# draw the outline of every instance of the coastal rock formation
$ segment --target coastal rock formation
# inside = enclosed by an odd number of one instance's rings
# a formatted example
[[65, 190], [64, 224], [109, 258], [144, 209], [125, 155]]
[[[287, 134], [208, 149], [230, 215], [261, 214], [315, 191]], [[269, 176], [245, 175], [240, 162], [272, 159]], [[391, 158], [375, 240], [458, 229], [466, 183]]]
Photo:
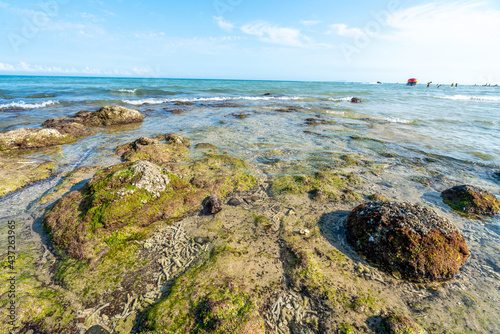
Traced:
[[459, 268], [470, 258], [470, 253], [463, 235], [452, 223], [428, 209], [415, 204], [390, 202], [370, 202], [360, 205], [350, 212], [348, 217], [346, 234], [349, 241], [358, 251], [366, 256], [371, 260], [383, 266], [399, 270], [404, 276], [437, 279], [453, 278], [458, 272]]
[[155, 139], [160, 140], [165, 140], [167, 143], [174, 144], [182, 145], [188, 148], [192, 145], [191, 144], [190, 140], [178, 134], [173, 133], [169, 133], [169, 134], [162, 135], [155, 137]]
[[81, 110], [71, 117], [64, 117], [56, 119], [50, 119], [42, 123], [42, 127], [51, 128], [56, 128], [69, 123], [78, 123], [83, 125], [92, 127], [99, 126], [106, 126], [142, 122], [146, 116], [134, 109], [129, 109], [119, 106], [105, 106], [93, 112]]
[[47, 129], [43, 128], [23, 128], [7, 131], [0, 133], [0, 151], [6, 151], [22, 149], [30, 149], [65, 144], [73, 142], [79, 138], [83, 137], [91, 133], [82, 126], [81, 124], [70, 123], [63, 126], [58, 126], [54, 128]]
[[69, 118], [65, 117], [57, 119], [49, 119], [42, 123], [41, 128], [24, 128], [6, 131], [0, 133], [0, 151], [8, 151], [22, 149], [31, 149], [71, 143], [81, 138], [91, 135], [92, 131], [87, 127], [104, 126], [141, 122], [146, 116], [135, 110], [129, 109], [118, 106], [111, 107], [105, 106], [94, 112], [85, 111], [81, 111]]
[[[158, 221], [169, 221], [181, 218], [188, 213], [200, 209], [203, 199], [212, 194], [221, 198], [233, 191], [247, 190], [255, 186], [257, 180], [245, 172], [245, 164], [240, 160], [224, 155], [208, 154], [203, 158], [187, 164], [170, 165], [168, 170], [153, 162], [157, 157], [145, 154], [143, 148], [153, 147], [158, 150], [163, 147], [174, 150], [187, 149], [184, 145], [175, 143], [162, 144], [156, 139], [142, 137], [130, 144], [125, 145], [126, 148], [137, 147], [136, 151], [131, 150], [127, 162], [100, 170], [80, 189], [72, 192], [59, 200], [46, 214], [43, 221], [44, 225], [49, 232], [53, 243], [71, 256], [78, 259], [95, 260], [106, 253], [107, 246], [128, 241], [127, 236], [138, 234], [148, 226]], [[215, 201], [212, 206], [212, 212], [221, 206], [219, 198], [218, 205]], [[182, 142], [181, 136], [174, 136]], [[169, 156], [165, 155], [168, 162]]]
[[362, 101], [361, 99], [356, 97], [351, 97], [353, 98], [349, 101], [352, 103], [361, 103]]
[[442, 192], [441, 196], [444, 202], [454, 209], [462, 212], [486, 215], [494, 215], [500, 213], [500, 201], [492, 193], [474, 186], [468, 185], [461, 185], [453, 187]]
[[[146, 160], [161, 165], [165, 163], [178, 162], [182, 160], [186, 157], [188, 150], [186, 145], [189, 141], [181, 136], [173, 134], [163, 135], [155, 138], [141, 137], [131, 143], [119, 146], [115, 149], [115, 153], [121, 157], [123, 161], [129, 161]], [[168, 140], [164, 143], [160, 142], [160, 140]]]

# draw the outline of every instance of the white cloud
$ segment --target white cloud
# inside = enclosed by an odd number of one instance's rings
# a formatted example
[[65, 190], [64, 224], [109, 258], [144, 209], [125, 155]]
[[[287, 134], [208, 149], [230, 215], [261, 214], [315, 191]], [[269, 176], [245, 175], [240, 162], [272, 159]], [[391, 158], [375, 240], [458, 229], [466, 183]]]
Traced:
[[331, 30], [327, 32], [328, 34], [335, 33], [340, 36], [347, 37], [356, 38], [361, 36], [364, 34], [362, 30], [363, 29], [355, 28], [348, 28], [347, 25], [343, 24], [333, 24], [329, 27], [333, 30]]
[[0, 62], [0, 71], [15, 71], [15, 67], [10, 64]]
[[226, 21], [221, 17], [220, 16], [218, 17], [214, 16], [214, 19], [219, 27], [224, 30], [230, 31], [234, 28], [234, 24], [228, 21]]
[[276, 26], [262, 21], [252, 23], [241, 27], [241, 30], [245, 33], [250, 35], [254, 35], [259, 37], [261, 41], [272, 44], [287, 46], [300, 47], [304, 47], [311, 44], [310, 38], [304, 35], [297, 29]]

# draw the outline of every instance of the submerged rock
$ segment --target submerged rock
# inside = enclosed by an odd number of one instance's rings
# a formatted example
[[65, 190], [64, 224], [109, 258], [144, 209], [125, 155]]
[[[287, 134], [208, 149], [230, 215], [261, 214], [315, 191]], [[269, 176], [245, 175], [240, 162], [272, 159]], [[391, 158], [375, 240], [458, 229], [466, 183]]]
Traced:
[[221, 211], [222, 210], [222, 206], [221, 201], [219, 197], [215, 195], [211, 195], [208, 199], [205, 204], [205, 214], [215, 214]]
[[468, 185], [461, 185], [453, 187], [442, 192], [441, 196], [444, 202], [454, 209], [463, 212], [487, 215], [494, 215], [500, 213], [500, 201], [492, 193], [474, 186]]
[[353, 98], [349, 101], [352, 103], [361, 103], [362, 101], [361, 99], [356, 97], [351, 97]]
[[190, 140], [178, 134], [172, 133], [168, 133], [170, 134], [161, 135], [154, 138], [160, 140], [165, 140], [167, 143], [176, 144], [182, 145], [188, 148], [192, 145], [191, 144]]
[[452, 223], [428, 209], [415, 204], [390, 202], [370, 202], [358, 206], [348, 215], [346, 235], [351, 244], [360, 252], [373, 261], [387, 267], [396, 269], [406, 276], [436, 279], [452, 278], [457, 274], [460, 268], [470, 258], [470, 253], [463, 235]]
[[199, 143], [194, 147], [197, 149], [217, 149], [217, 147], [216, 146], [209, 143]]

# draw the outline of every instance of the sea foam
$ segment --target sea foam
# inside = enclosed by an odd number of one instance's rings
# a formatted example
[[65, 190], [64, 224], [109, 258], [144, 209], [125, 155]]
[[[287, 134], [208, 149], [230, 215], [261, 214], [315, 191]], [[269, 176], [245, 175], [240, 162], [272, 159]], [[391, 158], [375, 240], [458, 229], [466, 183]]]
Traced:
[[35, 103], [29, 104], [31, 103], [26, 103], [23, 101], [16, 102], [12, 102], [7, 104], [0, 104], [0, 110], [7, 109], [29, 109], [42, 108], [50, 106], [57, 104], [59, 104], [59, 100], [48, 100], [50, 101], [46, 101], [39, 103]]
[[196, 98], [189, 98], [168, 99], [162, 98], [151, 98], [136, 100], [121, 100], [125, 103], [134, 105], [151, 104], [159, 104], [171, 102], [220, 102], [224, 101], [245, 100], [255, 101], [278, 100], [300, 100], [304, 98], [300, 97], [293, 96], [289, 97], [285, 96], [280, 97], [268, 96], [238, 96], [236, 97], [218, 97]]
[[500, 97], [496, 96], [480, 96], [462, 95], [455, 95], [451, 96], [442, 96], [437, 98], [456, 100], [472, 100], [491, 101], [500, 101]]

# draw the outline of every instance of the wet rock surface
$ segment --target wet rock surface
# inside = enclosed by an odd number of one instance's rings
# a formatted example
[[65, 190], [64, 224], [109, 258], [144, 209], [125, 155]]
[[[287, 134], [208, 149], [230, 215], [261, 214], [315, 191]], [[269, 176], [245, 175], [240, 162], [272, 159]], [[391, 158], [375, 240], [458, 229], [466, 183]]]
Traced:
[[397, 269], [405, 276], [412, 278], [418, 277], [433, 279], [440, 279], [451, 278], [458, 274], [459, 268], [470, 258], [470, 253], [463, 235], [451, 222], [439, 216], [435, 212], [415, 204], [390, 202], [370, 202], [358, 206], [348, 214], [346, 233], [348, 240], [357, 250], [373, 261], [385, 267]]
[[349, 101], [352, 103], [361, 103], [362, 101], [361, 99], [356, 97], [351, 97], [353, 98]]
[[115, 125], [142, 122], [145, 116], [136, 110], [129, 109], [118, 106], [105, 106], [94, 112], [86, 111], [81, 111], [70, 117], [64, 117], [57, 119], [49, 119], [42, 123], [41, 128], [23, 128], [1, 132], [0, 135], [0, 151], [6, 151], [22, 149], [40, 148], [44, 147], [71, 143], [81, 138], [91, 135], [92, 131], [88, 127]]
[[222, 209], [222, 205], [221, 201], [219, 197], [215, 195], [211, 195], [207, 200], [205, 204], [205, 214], [215, 214], [219, 213]]
[[129, 161], [146, 160], [160, 165], [171, 162], [176, 162], [184, 160], [188, 151], [185, 144], [189, 142], [180, 135], [170, 134], [159, 136], [155, 138], [142, 137], [130, 143], [119, 146], [115, 149], [115, 153], [121, 157], [123, 161]]
[[400, 315], [393, 313], [391, 313], [384, 318], [384, 326], [387, 334], [391, 334], [408, 333], [421, 334], [428, 333], [411, 319], [405, 316]]
[[500, 214], [500, 201], [492, 193], [477, 187], [469, 185], [460, 185], [448, 189], [442, 192], [441, 196], [444, 202], [452, 208], [461, 212], [485, 215], [493, 215]]

